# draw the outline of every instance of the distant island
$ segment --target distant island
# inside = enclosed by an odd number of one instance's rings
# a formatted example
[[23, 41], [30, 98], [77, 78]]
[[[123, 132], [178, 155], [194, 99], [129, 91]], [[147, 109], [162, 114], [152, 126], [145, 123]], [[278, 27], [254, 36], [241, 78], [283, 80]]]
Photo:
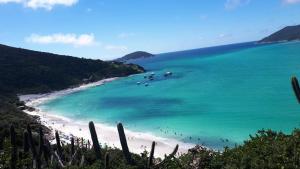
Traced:
[[297, 26], [288, 26], [282, 29], [259, 41], [259, 43], [266, 43], [279, 42], [292, 41], [296, 40], [300, 40], [300, 25], [295, 25]]
[[137, 51], [132, 53], [131, 53], [124, 56], [115, 60], [116, 61], [123, 62], [127, 62], [129, 60], [143, 58], [153, 57], [154, 55], [150, 53], [142, 51]]

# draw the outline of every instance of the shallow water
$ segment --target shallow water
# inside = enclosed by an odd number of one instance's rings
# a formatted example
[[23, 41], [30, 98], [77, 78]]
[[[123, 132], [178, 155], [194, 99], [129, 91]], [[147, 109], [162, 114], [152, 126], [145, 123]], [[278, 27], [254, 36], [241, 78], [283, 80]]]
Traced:
[[[155, 72], [154, 81], [149, 81], [143, 77], [149, 73], [132, 76], [111, 82], [104, 85], [91, 88], [64, 96], [40, 105], [42, 110], [71, 118], [77, 120], [92, 120], [112, 125], [119, 121], [123, 122], [126, 128], [136, 131], [147, 131], [159, 136], [175, 138], [184, 142], [200, 143], [210, 147], [219, 149], [226, 145], [231, 146], [249, 138], [249, 134], [254, 134], [258, 130], [263, 128], [268, 129], [281, 130], [288, 133], [300, 125], [300, 105], [298, 105], [290, 85], [290, 76], [295, 75], [300, 76], [300, 42], [266, 45], [256, 45], [252, 43], [225, 46], [162, 54], [153, 58], [134, 61], [143, 66], [150, 72]], [[167, 78], [162, 75], [167, 71], [172, 71], [173, 75]], [[150, 84], [146, 88], [145, 83]], [[136, 84], [141, 81], [141, 85]]]

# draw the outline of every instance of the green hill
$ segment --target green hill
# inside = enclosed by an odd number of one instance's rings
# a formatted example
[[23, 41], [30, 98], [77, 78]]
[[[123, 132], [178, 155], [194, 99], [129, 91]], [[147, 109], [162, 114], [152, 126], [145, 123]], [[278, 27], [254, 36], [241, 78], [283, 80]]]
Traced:
[[11, 92], [20, 94], [48, 92], [55, 90], [59, 90], [84, 83], [96, 81], [106, 78], [127, 76], [133, 74], [144, 72], [143, 68], [137, 65], [114, 62], [107, 62], [100, 60], [96, 60], [79, 58], [35, 51], [11, 47], [3, 45], [0, 45], [0, 75], [1, 79], [0, 84], [0, 92]]
[[27, 124], [31, 124], [34, 130], [41, 126], [47, 131], [50, 131], [45, 127], [40, 125], [38, 118], [27, 114], [22, 111], [26, 106], [17, 98], [17, 94], [24, 94], [43, 93], [67, 88], [85, 83], [101, 80], [105, 78], [127, 76], [133, 74], [144, 72], [143, 68], [137, 65], [131, 64], [125, 64], [118, 62], [107, 62], [99, 60], [86, 59], [40, 52], [0, 45], [0, 125], [0, 138], [7, 134], [7, 130], [12, 123], [15, 127], [18, 135], [21, 135]]
[[124, 56], [120, 58], [116, 59], [116, 61], [125, 62], [129, 60], [143, 58], [153, 57], [155, 55], [142, 51], [138, 51], [131, 53]]

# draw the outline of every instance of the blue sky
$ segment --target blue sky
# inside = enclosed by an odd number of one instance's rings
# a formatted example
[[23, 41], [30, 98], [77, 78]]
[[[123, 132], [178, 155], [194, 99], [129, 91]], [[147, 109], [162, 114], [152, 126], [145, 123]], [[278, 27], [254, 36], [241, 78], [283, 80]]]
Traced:
[[287, 25], [293, 25], [300, 24], [300, 0], [0, 0], [0, 43], [8, 45], [36, 50], [82, 57], [109, 60], [137, 50], [147, 51], [153, 53], [162, 53], [218, 45], [258, 40]]

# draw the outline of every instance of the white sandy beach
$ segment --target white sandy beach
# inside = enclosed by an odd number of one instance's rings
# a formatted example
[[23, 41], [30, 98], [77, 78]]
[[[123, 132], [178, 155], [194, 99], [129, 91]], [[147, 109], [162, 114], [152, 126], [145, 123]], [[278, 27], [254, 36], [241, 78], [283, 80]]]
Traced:
[[[90, 87], [101, 85], [107, 82], [118, 79], [116, 78], [111, 78], [92, 83], [87, 84], [76, 88], [68, 89], [45, 94], [25, 95], [19, 96], [20, 100], [25, 101], [26, 105], [32, 107], [36, 108], [36, 110], [32, 112], [26, 110], [25, 112], [29, 114], [39, 116], [42, 123], [43, 124], [51, 129], [52, 129], [53, 134], [55, 130], [57, 130], [67, 137], [73, 136], [91, 140], [88, 125], [88, 121], [78, 121], [73, 119], [69, 119], [61, 116], [55, 115], [55, 112], [43, 112], [36, 107], [45, 102], [70, 93], [86, 89]], [[148, 133], [144, 133], [131, 131], [126, 129], [126, 126], [124, 126], [128, 144], [130, 151], [138, 154], [144, 151], [145, 149], [149, 152], [151, 148], [152, 141], [155, 141], [157, 143], [155, 151], [155, 157], [164, 157], [164, 155], [172, 152], [177, 143], [179, 145], [179, 153], [184, 153], [188, 151], [188, 149], [193, 147], [196, 145], [180, 142], [174, 139], [170, 139], [166, 138], [158, 137]], [[106, 144], [111, 147], [116, 147], [121, 148], [116, 125], [114, 126], [110, 126], [105, 124], [95, 123], [95, 125], [99, 140], [102, 145]]]

